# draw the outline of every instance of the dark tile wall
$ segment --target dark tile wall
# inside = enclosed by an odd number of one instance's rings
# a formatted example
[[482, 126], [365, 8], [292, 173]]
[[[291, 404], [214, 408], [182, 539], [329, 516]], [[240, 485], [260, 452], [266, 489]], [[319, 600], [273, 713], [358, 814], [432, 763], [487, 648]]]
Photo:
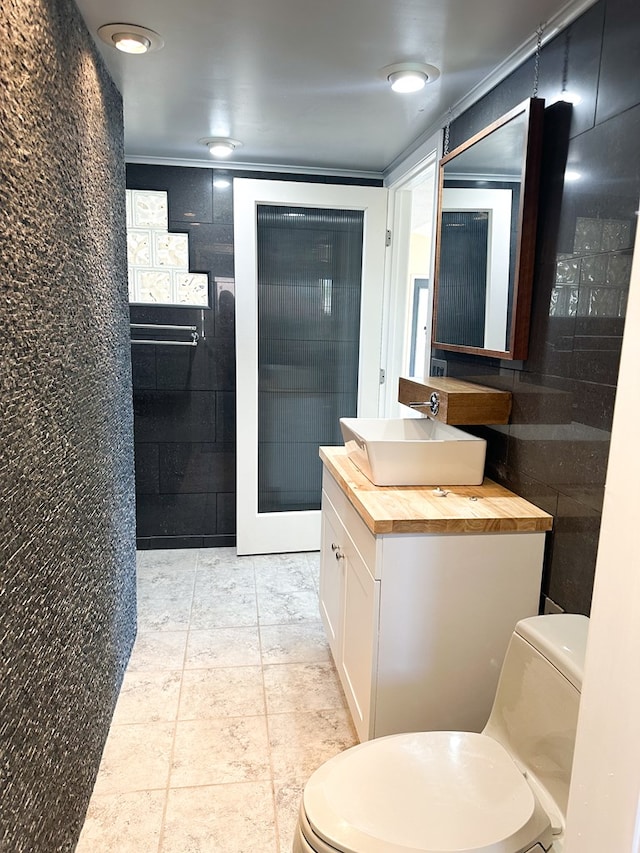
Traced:
[[[189, 233], [191, 271], [209, 273], [210, 310], [153, 306], [130, 306], [132, 323], [145, 323], [198, 325], [205, 332], [196, 348], [132, 346], [133, 387], [134, 391], [137, 513], [137, 540], [139, 548], [215, 547], [235, 544], [236, 472], [235, 399], [235, 308], [232, 283], [219, 290], [217, 279], [234, 279], [233, 210], [232, 186], [223, 190], [213, 185], [213, 176], [221, 174], [213, 169], [131, 164], [127, 165], [127, 186], [132, 189], [160, 190], [168, 192], [169, 230]], [[381, 182], [316, 176], [229, 170], [226, 177], [376, 185]]]
[[[612, 419], [640, 187], [640, 163], [637, 141], [640, 130], [640, 77], [629, 70], [637, 67], [640, 54], [640, 6], [630, 0], [601, 0], [541, 50], [539, 96], [546, 99], [543, 169], [529, 355], [525, 362], [516, 364], [434, 351], [435, 356], [447, 359], [449, 374], [512, 390], [515, 404], [508, 428], [477, 428], [488, 440], [488, 474], [555, 515], [554, 531], [549, 540], [542, 592], [567, 611], [589, 613], [592, 591]], [[451, 125], [450, 149], [532, 94], [534, 59], [529, 60]], [[576, 106], [554, 103], [564, 87], [582, 98]], [[580, 180], [563, 181], [564, 166], [580, 173]]]
[[72, 0], [6, 0], [0, 13], [0, 359], [0, 780], [0, 850], [12, 853], [72, 851], [79, 835], [135, 631], [135, 533], [130, 362], [128, 339], [122, 112], [121, 97], [109, 79]]
[[153, 306], [130, 306], [131, 322], [198, 326], [200, 337], [197, 347], [132, 346], [132, 360], [134, 397], [137, 512], [137, 541], [140, 548], [217, 546], [233, 544], [235, 531], [235, 410], [234, 309], [232, 288], [219, 289], [217, 279], [233, 277], [233, 230], [231, 188], [223, 191], [213, 186], [213, 169], [128, 165], [127, 187], [137, 189], [163, 190], [168, 194], [169, 230], [189, 234], [190, 270], [209, 274], [210, 308], [200, 309]]

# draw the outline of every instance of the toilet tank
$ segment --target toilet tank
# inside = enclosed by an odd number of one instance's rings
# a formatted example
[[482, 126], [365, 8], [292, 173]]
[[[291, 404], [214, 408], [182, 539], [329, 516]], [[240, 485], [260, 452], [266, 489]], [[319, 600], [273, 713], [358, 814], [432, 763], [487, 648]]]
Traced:
[[484, 732], [503, 744], [526, 775], [548, 812], [556, 812], [563, 823], [567, 807], [589, 619], [585, 616], [570, 614], [553, 614], [521, 620], [516, 626], [505, 657], [491, 714]]

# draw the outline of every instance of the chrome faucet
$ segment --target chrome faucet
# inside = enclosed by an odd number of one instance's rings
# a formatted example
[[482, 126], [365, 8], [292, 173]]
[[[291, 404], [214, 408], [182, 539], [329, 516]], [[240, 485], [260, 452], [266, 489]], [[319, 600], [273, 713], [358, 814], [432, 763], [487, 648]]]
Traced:
[[433, 391], [429, 400], [420, 402], [420, 401], [409, 402], [407, 405], [411, 408], [429, 408], [430, 412], [434, 417], [438, 415], [440, 400], [438, 392]]

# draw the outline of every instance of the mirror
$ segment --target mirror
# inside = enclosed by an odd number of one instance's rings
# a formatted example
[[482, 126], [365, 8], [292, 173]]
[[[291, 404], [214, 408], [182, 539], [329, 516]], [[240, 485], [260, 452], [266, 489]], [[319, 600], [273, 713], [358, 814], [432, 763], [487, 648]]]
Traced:
[[442, 158], [440, 164], [432, 348], [509, 359], [526, 359], [533, 272], [544, 103], [543, 99], [529, 99]]

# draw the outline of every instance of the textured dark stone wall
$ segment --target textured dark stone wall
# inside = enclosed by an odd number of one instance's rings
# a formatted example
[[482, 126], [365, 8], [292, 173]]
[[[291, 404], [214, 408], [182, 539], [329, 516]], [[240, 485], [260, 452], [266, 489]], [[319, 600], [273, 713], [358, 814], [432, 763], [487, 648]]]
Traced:
[[[590, 610], [615, 395], [640, 191], [640, 164], [637, 141], [640, 130], [640, 76], [628, 72], [639, 60], [640, 6], [632, 0], [601, 0], [541, 50], [539, 96], [546, 99], [543, 167], [529, 353], [526, 362], [515, 364], [436, 351], [434, 355], [448, 360], [449, 374], [513, 391], [513, 409], [510, 426], [475, 430], [488, 440], [487, 473], [555, 516], [554, 531], [549, 537], [542, 591], [565, 610], [588, 614]], [[451, 125], [451, 150], [533, 93], [534, 59], [530, 59]], [[549, 307], [554, 284], [563, 282], [572, 290], [575, 303], [572, 311], [552, 316]], [[575, 106], [555, 103], [564, 87], [581, 98]], [[563, 180], [565, 166], [580, 173], [581, 179], [571, 182]], [[595, 227], [593, 239], [580, 234], [581, 222]]]
[[0, 13], [0, 739], [0, 851], [11, 853], [73, 850], [81, 828], [121, 679], [135, 633], [135, 540], [131, 388], [127, 301], [123, 139], [121, 98], [106, 73], [72, 0], [4, 0]]

